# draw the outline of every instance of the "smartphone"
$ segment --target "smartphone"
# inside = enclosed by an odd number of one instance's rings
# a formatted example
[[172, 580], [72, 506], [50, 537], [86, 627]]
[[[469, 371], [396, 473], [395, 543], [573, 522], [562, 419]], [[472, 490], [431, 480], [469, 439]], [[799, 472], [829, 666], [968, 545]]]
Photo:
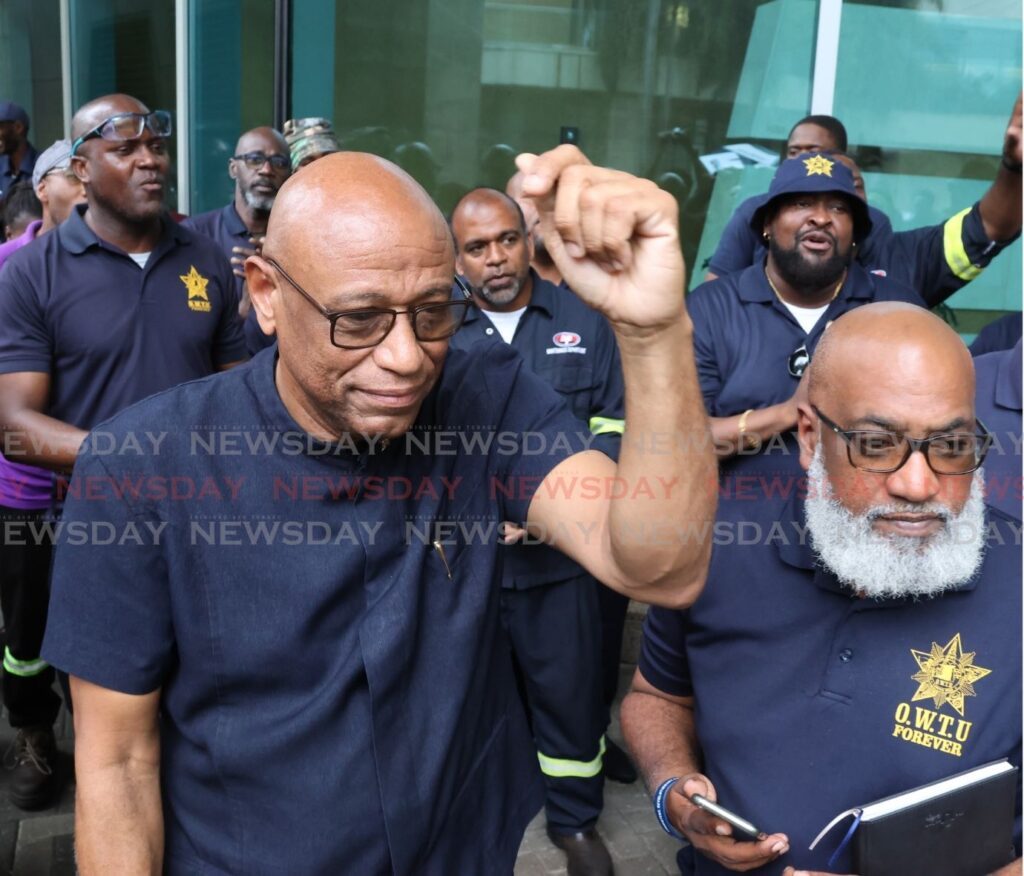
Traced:
[[694, 794], [689, 799], [695, 805], [728, 823], [734, 828], [753, 839], [759, 839], [765, 834], [750, 822], [744, 819], [718, 804], [698, 794]]

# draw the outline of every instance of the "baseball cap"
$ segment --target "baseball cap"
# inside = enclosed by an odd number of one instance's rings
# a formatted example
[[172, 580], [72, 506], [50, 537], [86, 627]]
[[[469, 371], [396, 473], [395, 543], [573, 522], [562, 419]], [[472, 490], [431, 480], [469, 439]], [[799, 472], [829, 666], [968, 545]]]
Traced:
[[326, 118], [311, 117], [289, 120], [284, 123], [283, 134], [289, 147], [293, 172], [297, 168], [302, 160], [309, 155], [334, 153], [341, 150], [330, 121]]
[[0, 101], [0, 122], [22, 122], [27, 130], [29, 126], [29, 117], [25, 110], [18, 104], [12, 101]]
[[765, 216], [772, 208], [773, 203], [782, 197], [794, 194], [835, 192], [848, 196], [854, 221], [854, 239], [861, 240], [868, 235], [872, 226], [867, 205], [856, 189], [852, 172], [834, 156], [824, 152], [813, 152], [783, 161], [775, 173], [765, 200], [752, 215], [751, 226], [759, 237], [763, 229]]
[[32, 177], [33, 189], [37, 188], [43, 177], [52, 170], [65, 170], [70, 166], [71, 150], [71, 142], [65, 139], [56, 141], [39, 155], [34, 166]]

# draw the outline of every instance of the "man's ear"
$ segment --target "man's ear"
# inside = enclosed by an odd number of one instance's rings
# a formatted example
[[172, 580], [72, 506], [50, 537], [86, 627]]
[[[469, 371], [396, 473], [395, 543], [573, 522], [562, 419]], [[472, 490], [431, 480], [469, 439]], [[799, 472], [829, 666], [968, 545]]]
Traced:
[[232, 158], [228, 158], [228, 173], [229, 177], [233, 180], [237, 180], [237, 170], [236, 161]]
[[819, 422], [808, 401], [800, 401], [797, 406], [797, 433], [800, 455], [800, 464], [806, 471], [811, 464], [819, 439]]
[[86, 160], [84, 156], [74, 155], [70, 161], [70, 167], [79, 180], [83, 185], [87, 185], [90, 181], [90, 177]]
[[45, 175], [36, 187], [35, 192], [37, 198], [44, 207], [48, 207], [47, 182]]
[[455, 267], [458, 274], [465, 276], [464, 266], [462, 260], [461, 255], [457, 250], [455, 261]]
[[249, 296], [259, 324], [265, 334], [272, 335], [276, 333], [276, 308], [280, 306], [280, 298], [277, 293], [278, 289], [273, 270], [260, 256], [250, 256], [244, 264], [245, 278]]

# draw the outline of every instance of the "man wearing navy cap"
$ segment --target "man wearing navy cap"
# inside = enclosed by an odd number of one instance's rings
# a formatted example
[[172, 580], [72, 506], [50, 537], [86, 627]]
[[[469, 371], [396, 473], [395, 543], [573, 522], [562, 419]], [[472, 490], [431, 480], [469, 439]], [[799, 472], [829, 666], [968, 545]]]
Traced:
[[[265, 233], [271, 209], [278, 191], [291, 172], [290, 156], [287, 142], [279, 132], [269, 127], [259, 127], [243, 133], [236, 144], [235, 153], [228, 161], [228, 174], [236, 182], [233, 201], [224, 207], [185, 219], [182, 224], [216, 241], [232, 264], [243, 319], [249, 314], [250, 306], [244, 283], [244, 262], [247, 257], [256, 253]], [[253, 354], [274, 341], [259, 330], [254, 316], [246, 321], [246, 337], [249, 350]]]
[[[1004, 136], [1001, 165], [989, 190], [979, 201], [936, 225], [896, 232], [885, 214], [869, 205], [873, 228], [861, 243], [856, 256], [869, 271], [884, 273], [916, 290], [931, 307], [943, 301], [979, 275], [995, 256], [1019, 236], [1021, 228], [1021, 99], [1019, 95]], [[708, 265], [707, 281], [741, 270], [763, 259], [765, 247], [759, 231], [751, 229], [749, 219], [771, 194], [754, 196], [741, 203], [728, 222]], [[846, 129], [832, 116], [810, 116], [798, 123], [790, 134], [787, 155], [791, 158], [802, 152], [819, 151], [844, 153], [847, 148]], [[851, 156], [840, 159], [852, 164]], [[861, 185], [861, 196], [867, 197]]]
[[[99, 435], [78, 458], [64, 521], [140, 534], [132, 544], [66, 542], [58, 547], [44, 657], [70, 674], [76, 721], [76, 853], [81, 873], [335, 873], [434, 876], [511, 873], [526, 825], [541, 806], [540, 777], [499, 624], [499, 524], [509, 520], [563, 551], [605, 584], [643, 600], [688, 605], [702, 586], [708, 546], [688, 534], [712, 523], [714, 470], [692, 357], [676, 205], [669, 195], [628, 174], [591, 166], [574, 146], [538, 156], [522, 155], [529, 195], [539, 200], [548, 243], [574, 291], [609, 318], [619, 343], [629, 412], [618, 463], [586, 446], [564, 401], [503, 344], [482, 352], [447, 349], [470, 304], [466, 292], [453, 299], [454, 250], [448, 225], [426, 192], [394, 164], [360, 152], [324, 156], [292, 176], [277, 196], [262, 253], [246, 263], [247, 283], [262, 326], [275, 329], [279, 342], [239, 369], [164, 392], [115, 417], [102, 430], [115, 444], [146, 430], [168, 433], [158, 452], [107, 454]], [[167, 479], [206, 486], [202, 498], [176, 502]], [[125, 478], [140, 488], [89, 500]], [[679, 436], [661, 452], [645, 451], [658, 435]]]
[[852, 308], [877, 300], [900, 300], [925, 305], [917, 292], [888, 278], [869, 274], [853, 255], [872, 227], [866, 203], [858, 196], [850, 169], [828, 153], [809, 153], [783, 162], [774, 176], [767, 201], [759, 207], [750, 221], [769, 249], [766, 258], [743, 271], [701, 285], [688, 297], [695, 327], [695, 348], [701, 385], [719, 453], [723, 456], [755, 448], [769, 437], [795, 428], [801, 378], [827, 323]]
[[9, 188], [16, 182], [30, 179], [38, 153], [34, 146], [27, 140], [30, 123], [29, 116], [21, 106], [11, 101], [0, 101], [0, 199], [2, 199]]
[[[691, 842], [677, 857], [685, 876], [717, 876], [736, 871], [792, 876], [792, 867], [846, 874], [857, 872], [848, 850], [828, 863], [843, 838], [840, 831], [809, 851], [812, 839], [838, 813], [1004, 757], [1021, 766], [1021, 576], [1020, 523], [983, 502], [988, 437], [974, 411], [972, 361], [957, 333], [921, 307], [897, 302], [867, 305], [838, 318], [824, 337], [809, 371], [808, 396], [799, 406], [800, 467], [807, 471], [806, 487], [787, 496], [726, 499], [720, 506], [707, 588], [688, 611], [650, 610], [632, 691], [621, 706], [624, 733], [657, 803], [655, 815], [668, 833]], [[748, 820], [765, 833], [745, 842], [724, 822], [697, 808], [689, 798], [699, 793]], [[1019, 803], [1014, 832], [1015, 857], [1022, 853]], [[1019, 861], [997, 872], [1020, 874]]]

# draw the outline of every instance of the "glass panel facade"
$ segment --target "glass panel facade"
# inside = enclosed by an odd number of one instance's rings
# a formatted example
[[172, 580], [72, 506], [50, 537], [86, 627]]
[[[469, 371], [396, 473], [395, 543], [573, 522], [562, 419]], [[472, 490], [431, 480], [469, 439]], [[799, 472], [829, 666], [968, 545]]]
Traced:
[[[69, 0], [71, 47], [71, 74], [72, 106], [76, 108], [96, 97], [115, 92], [123, 92], [138, 98], [152, 109], [176, 110], [174, 0]], [[170, 142], [172, 166], [168, 179], [168, 202], [172, 208], [177, 202], [175, 161], [176, 155], [176, 136]]]
[[[835, 93], [835, 112], [848, 127], [854, 152], [871, 172], [866, 178], [870, 201], [888, 214], [896, 231], [938, 223], [982, 197], [996, 174], [1008, 117], [1021, 85], [1021, 11], [1019, 3], [1002, 0], [953, 0], [942, 4], [942, 11], [919, 8], [923, 3], [873, 2], [844, 2]], [[1017, 243], [993, 262], [982, 275], [949, 300], [958, 329], [969, 337], [1000, 312], [1021, 307], [1021, 243]]]
[[12, 100], [24, 107], [30, 118], [29, 140], [41, 151], [55, 140], [64, 136], [62, 97], [60, 24], [59, 0], [3, 0], [0, 4], [0, 100]]
[[[429, 0], [414, 4], [392, 0], [298, 0], [293, 4], [292, 115], [329, 115], [345, 146], [392, 158], [412, 173], [447, 211], [467, 189], [480, 184], [502, 187], [514, 171], [513, 156], [519, 151], [542, 151], [558, 143], [563, 134], [575, 135], [592, 160], [651, 177], [673, 191], [681, 203], [684, 250], [692, 265], [714, 180], [698, 161], [701, 154], [719, 151], [726, 139], [748, 44], [762, 3], [757, 0], [723, 0], [713, 3], [672, 0], [534, 0], [525, 3], [485, 0]], [[803, 69], [798, 113], [802, 113], [810, 72], [809, 55]]]
[[189, 4], [189, 46], [190, 166], [190, 213], [195, 214], [221, 207], [233, 198], [233, 183], [228, 176], [227, 164], [240, 134], [254, 127], [273, 124], [273, 88], [274, 6], [265, 0], [204, 0]]

